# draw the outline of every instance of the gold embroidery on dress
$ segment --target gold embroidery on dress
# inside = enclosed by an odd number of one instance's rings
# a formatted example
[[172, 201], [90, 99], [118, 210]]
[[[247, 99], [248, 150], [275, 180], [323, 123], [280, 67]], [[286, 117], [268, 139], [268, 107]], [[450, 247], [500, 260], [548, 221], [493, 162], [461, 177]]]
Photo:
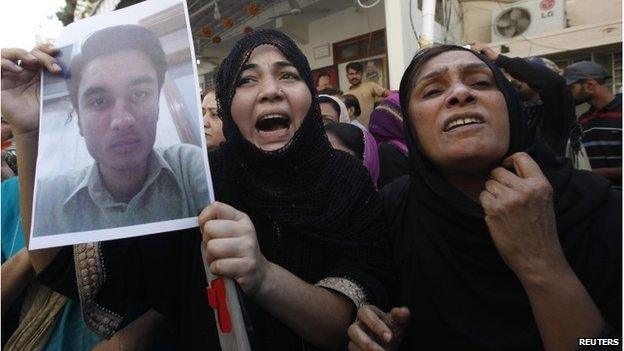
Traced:
[[107, 281], [102, 258], [100, 252], [101, 250], [99, 241], [94, 243], [78, 244], [74, 246], [74, 259], [77, 283], [83, 319], [87, 327], [99, 335], [108, 339], [120, 328], [123, 317], [97, 304], [94, 299], [103, 283]]

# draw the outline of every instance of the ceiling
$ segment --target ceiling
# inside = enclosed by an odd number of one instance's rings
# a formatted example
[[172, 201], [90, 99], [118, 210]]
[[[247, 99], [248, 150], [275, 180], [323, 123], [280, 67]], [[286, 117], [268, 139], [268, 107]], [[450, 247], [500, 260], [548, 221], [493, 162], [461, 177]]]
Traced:
[[[344, 9], [351, 6], [356, 6], [354, 0], [238, 0], [216, 0], [221, 17], [215, 20], [215, 0], [188, 0], [188, 6], [195, 48], [199, 58], [218, 61], [225, 57], [235, 42], [244, 35], [244, 28], [248, 26], [254, 29], [263, 28], [277, 28], [294, 37], [297, 41], [305, 43], [313, 33], [308, 33], [308, 23]], [[216, 44], [212, 42], [212, 38], [203, 36], [201, 29], [206, 26], [211, 29], [212, 35], [221, 37], [221, 42]], [[251, 17], [247, 12], [247, 6], [250, 2], [260, 6], [260, 13]], [[226, 17], [231, 17], [233, 21], [233, 27], [228, 29], [224, 27], [223, 23]], [[297, 15], [290, 14], [291, 5], [299, 5], [302, 11]], [[289, 14], [282, 17], [274, 18], [282, 14]]]

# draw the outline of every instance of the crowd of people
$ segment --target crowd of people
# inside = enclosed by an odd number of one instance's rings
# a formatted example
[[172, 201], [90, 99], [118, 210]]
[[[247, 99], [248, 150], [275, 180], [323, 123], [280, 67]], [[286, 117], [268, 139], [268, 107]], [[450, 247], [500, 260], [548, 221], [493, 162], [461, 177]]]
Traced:
[[[216, 275], [233, 278], [240, 290], [251, 344], [257, 350], [347, 349], [352, 350], [574, 350], [583, 338], [621, 340], [622, 304], [621, 94], [614, 95], [605, 84], [611, 75], [597, 63], [582, 61], [560, 70], [546, 58], [509, 58], [478, 42], [469, 48], [441, 44], [420, 50], [404, 72], [398, 92], [362, 80], [363, 64], [351, 61], [345, 69], [351, 87], [343, 94], [322, 74], [315, 82], [307, 60], [294, 41], [280, 31], [260, 29], [241, 37], [221, 64], [213, 87], [204, 92], [202, 106], [206, 143], [216, 201], [197, 211], [197, 228], [140, 237], [27, 251], [32, 214], [34, 180], [38, 149], [40, 68], [58, 76], [63, 69], [54, 61], [58, 49], [48, 44], [31, 50], [2, 49], [2, 123], [11, 127], [18, 167], [5, 178], [3, 145], [2, 220], [2, 340], [8, 350], [39, 349], [219, 349], [218, 327], [206, 297], [205, 265]], [[89, 80], [90, 64], [105, 54], [151, 72], [155, 78], [141, 83], [158, 93], [161, 88], [158, 60], [142, 53], [140, 45], [103, 31], [81, 49], [83, 72], [76, 89]], [[108, 133], [145, 126], [127, 121], [142, 118], [129, 108], [122, 113], [126, 122], [97, 120]], [[109, 195], [116, 201], [130, 203], [145, 195], [143, 183]], [[79, 94], [71, 99], [81, 124], [87, 123], [88, 108]], [[121, 181], [129, 168], [148, 161], [130, 159], [128, 164], [109, 165]], [[110, 86], [120, 85], [129, 74], [108, 74]], [[574, 106], [585, 101], [592, 107], [578, 118]], [[95, 168], [106, 177], [107, 166], [96, 159]], [[99, 50], [114, 45], [114, 53]], [[114, 96], [124, 100], [123, 89]], [[142, 99], [142, 105], [158, 104]]]

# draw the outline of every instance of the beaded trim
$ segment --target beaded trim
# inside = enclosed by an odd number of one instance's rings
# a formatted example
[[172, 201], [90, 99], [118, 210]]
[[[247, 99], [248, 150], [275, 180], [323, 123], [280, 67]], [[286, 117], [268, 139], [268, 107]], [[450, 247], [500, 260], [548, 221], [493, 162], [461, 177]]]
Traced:
[[94, 299], [102, 285], [106, 280], [104, 265], [99, 242], [74, 245], [74, 259], [77, 284], [80, 300], [80, 304], [85, 325], [91, 330], [101, 336], [108, 339], [120, 328], [123, 317], [97, 304]]
[[329, 277], [321, 280], [314, 285], [317, 286], [333, 290], [339, 292], [347, 297], [355, 304], [356, 308], [360, 308], [362, 305], [366, 304], [368, 300], [363, 288], [357, 283], [348, 278], [340, 277]]
[[392, 115], [393, 117], [401, 122], [403, 121], [403, 119], [401, 115], [395, 110], [392, 108], [385, 105], [380, 105], [376, 107], [376, 109], [385, 111], [386, 112]]

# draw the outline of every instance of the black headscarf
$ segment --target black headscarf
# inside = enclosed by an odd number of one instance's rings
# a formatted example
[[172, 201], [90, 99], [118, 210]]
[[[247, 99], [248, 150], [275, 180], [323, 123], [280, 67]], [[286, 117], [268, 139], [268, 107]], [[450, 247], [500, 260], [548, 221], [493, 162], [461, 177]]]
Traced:
[[[343, 152], [336, 152], [331, 146], [325, 134], [312, 76], [307, 60], [291, 39], [281, 32], [273, 30], [255, 30], [236, 43], [227, 58], [222, 62], [216, 78], [218, 113], [222, 119], [226, 139], [219, 152], [210, 154], [211, 166], [217, 200], [230, 204], [249, 215], [255, 226], [261, 251], [267, 258], [312, 284], [325, 277], [346, 277], [359, 282], [369, 298], [385, 304], [385, 291], [382, 285], [389, 273], [389, 248], [381, 203], [368, 174], [361, 162]], [[269, 152], [260, 149], [243, 137], [231, 115], [231, 107], [240, 74], [252, 51], [260, 45], [271, 45], [277, 48], [297, 69], [310, 91], [312, 102], [305, 118], [289, 143], [280, 149]], [[260, 344], [270, 345], [272, 349], [293, 349], [293, 345], [301, 345], [301, 340], [265, 312], [257, 310], [255, 320], [263, 339]]]
[[[294, 42], [283, 33], [273, 30], [257, 30], [238, 41], [220, 67], [216, 79], [218, 112], [223, 121], [226, 141], [221, 148], [223, 161], [225, 165], [221, 181], [217, 181], [222, 188], [216, 189], [217, 195], [267, 217], [297, 228], [301, 233], [328, 244], [331, 250], [356, 249], [353, 255], [366, 255], [381, 245], [371, 226], [371, 218], [382, 210], [373, 189], [373, 185], [364, 168], [355, 160], [333, 150], [325, 134], [312, 76], [307, 60]], [[301, 125], [289, 143], [279, 150], [268, 152], [258, 148], [242, 136], [231, 115], [231, 105], [241, 68], [248, 59], [253, 49], [261, 45], [271, 45], [277, 48], [296, 68], [309, 89], [312, 97], [311, 106]], [[372, 239], [358, 242], [350, 241], [356, 235], [362, 239]]]
[[[404, 344], [405, 349], [424, 348], [471, 350], [530, 350], [543, 348], [528, 299], [518, 279], [502, 260], [489, 234], [482, 207], [455, 188], [443, 178], [434, 165], [419, 149], [414, 128], [409, 117], [405, 119], [411, 171], [409, 178], [405, 177], [385, 188], [382, 195], [394, 238], [395, 263], [399, 270], [400, 288], [395, 297], [394, 305], [406, 305], [412, 309], [412, 320]], [[515, 91], [495, 64], [483, 56], [476, 54], [492, 70], [496, 83], [506, 100], [510, 127], [510, 144], [506, 156], [524, 150], [538, 163], [554, 190], [554, 202], [559, 236], [568, 261], [608, 322], [619, 328], [621, 321], [621, 193], [610, 188], [607, 181], [588, 172], [574, 171], [567, 161], [556, 159], [542, 141], [530, 135]], [[419, 52], [407, 69], [401, 82], [400, 99], [404, 116], [408, 116], [408, 104], [413, 82], [423, 64], [443, 52], [466, 49], [454, 46], [441, 46]]]

